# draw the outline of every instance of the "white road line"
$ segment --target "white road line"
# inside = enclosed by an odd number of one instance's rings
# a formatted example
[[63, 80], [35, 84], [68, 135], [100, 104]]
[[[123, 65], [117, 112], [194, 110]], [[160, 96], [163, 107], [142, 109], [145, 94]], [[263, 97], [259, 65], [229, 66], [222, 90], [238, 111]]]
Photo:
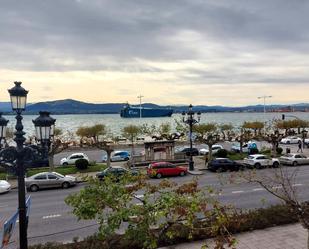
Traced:
[[232, 191], [232, 194], [244, 193], [246, 191]]
[[256, 188], [251, 191], [257, 192], [255, 191], [264, 191], [266, 189], [260, 188]]
[[272, 189], [281, 189], [283, 187], [281, 186], [276, 186], [272, 187]]
[[303, 186], [303, 184], [299, 184], [301, 183], [297, 184], [293, 184], [292, 186], [294, 187], [299, 186]]
[[9, 207], [9, 205], [1, 205], [0, 208]]
[[56, 215], [43, 216], [42, 219], [49, 219], [54, 218], [61, 217], [61, 214], [54, 214]]

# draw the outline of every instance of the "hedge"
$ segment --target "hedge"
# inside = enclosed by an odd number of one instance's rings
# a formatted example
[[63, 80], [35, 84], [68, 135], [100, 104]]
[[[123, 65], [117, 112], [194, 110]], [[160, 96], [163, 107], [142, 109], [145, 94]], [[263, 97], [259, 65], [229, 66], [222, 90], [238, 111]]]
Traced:
[[[270, 207], [244, 211], [239, 211], [234, 214], [233, 222], [231, 222], [227, 230], [234, 234], [258, 229], [264, 229], [270, 227], [294, 223], [298, 222], [298, 219], [296, 215], [290, 208], [285, 205], [276, 205]], [[50, 243], [31, 246], [28, 249], [111, 249], [109, 248], [118, 249], [124, 249], [131, 248], [139, 249], [143, 248], [134, 241], [128, 241], [121, 235], [115, 235], [111, 237], [106, 241], [100, 240], [99, 236], [94, 235], [84, 239], [83, 241], [66, 244], [54, 243]], [[193, 230], [193, 231], [186, 227], [180, 224], [174, 226], [170, 228], [177, 232], [177, 236], [175, 236], [171, 239], [166, 236], [161, 238], [158, 243], [160, 247], [163, 246], [167, 246], [189, 241], [206, 239], [214, 237], [212, 230], [209, 226], [210, 221], [197, 221]], [[188, 239], [190, 231], [192, 234], [192, 238]]]

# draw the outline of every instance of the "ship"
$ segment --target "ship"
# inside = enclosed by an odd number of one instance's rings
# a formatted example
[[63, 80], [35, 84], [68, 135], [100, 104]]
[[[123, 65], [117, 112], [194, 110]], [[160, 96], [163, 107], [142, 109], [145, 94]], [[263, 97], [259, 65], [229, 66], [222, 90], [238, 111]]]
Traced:
[[173, 113], [173, 109], [154, 108], [138, 107], [131, 106], [128, 104], [126, 104], [123, 108], [122, 110], [121, 108], [120, 116], [124, 118], [141, 118], [160, 117], [171, 117]]

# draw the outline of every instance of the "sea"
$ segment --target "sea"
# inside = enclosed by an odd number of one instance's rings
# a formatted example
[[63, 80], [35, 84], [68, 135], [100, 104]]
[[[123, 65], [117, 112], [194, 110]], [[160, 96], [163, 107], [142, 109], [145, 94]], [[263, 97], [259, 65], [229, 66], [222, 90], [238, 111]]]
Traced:
[[[172, 117], [148, 118], [121, 118], [119, 114], [71, 114], [69, 115], [52, 115], [52, 117], [56, 119], [56, 127], [62, 129], [64, 134], [75, 133], [78, 128], [82, 126], [91, 126], [95, 124], [104, 124], [113, 135], [117, 136], [121, 135], [121, 131], [123, 127], [133, 124], [136, 125], [140, 125], [145, 124], [158, 126], [163, 123], [170, 123], [171, 127], [175, 128], [176, 123], [175, 120], [182, 120], [182, 114], [173, 114]], [[247, 112], [245, 113], [202, 113], [200, 123], [207, 123], [211, 122], [221, 124], [231, 123], [235, 127], [239, 127], [246, 121], [252, 121], [271, 122], [277, 119], [281, 119], [283, 113], [277, 113], [273, 112], [265, 113], [257, 113]], [[32, 121], [38, 115], [24, 115], [23, 118], [24, 131], [26, 132], [26, 137], [34, 135], [34, 127]], [[297, 118], [309, 121], [309, 112], [292, 112], [290, 113], [285, 113], [285, 119], [287, 120]], [[5, 118], [9, 120], [8, 127], [14, 127], [16, 122], [14, 116], [5, 116]]]

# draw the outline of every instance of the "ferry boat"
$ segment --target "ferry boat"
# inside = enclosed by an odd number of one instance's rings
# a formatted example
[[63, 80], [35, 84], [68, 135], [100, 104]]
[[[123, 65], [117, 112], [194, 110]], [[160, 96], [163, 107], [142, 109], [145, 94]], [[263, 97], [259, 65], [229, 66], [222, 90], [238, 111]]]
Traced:
[[140, 118], [159, 117], [171, 117], [173, 113], [173, 109], [153, 108], [137, 107], [131, 106], [128, 104], [126, 104], [120, 113], [120, 116], [124, 118]]

